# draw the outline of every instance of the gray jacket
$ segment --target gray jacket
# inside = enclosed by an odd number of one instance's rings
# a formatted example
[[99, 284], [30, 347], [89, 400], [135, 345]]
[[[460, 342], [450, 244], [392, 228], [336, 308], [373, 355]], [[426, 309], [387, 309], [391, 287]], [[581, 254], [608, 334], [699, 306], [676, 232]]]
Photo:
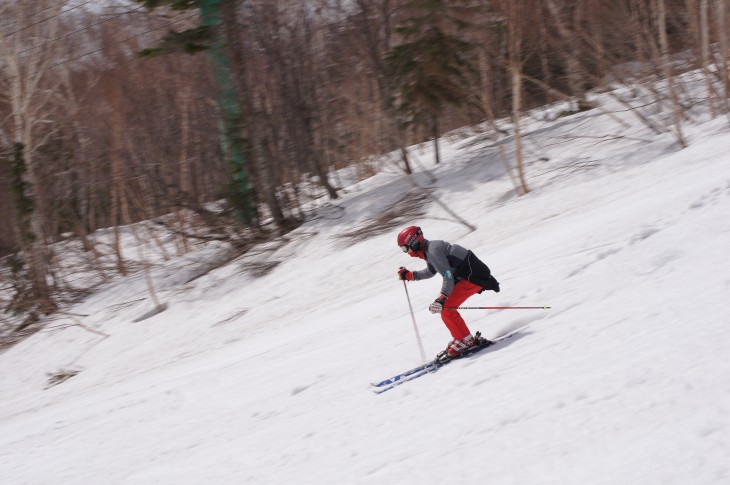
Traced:
[[458, 245], [439, 240], [427, 241], [423, 243], [425, 247], [424, 251], [427, 268], [413, 272], [414, 280], [428, 279], [439, 273], [443, 278], [441, 294], [448, 296], [460, 280], [466, 280], [483, 287], [481, 288], [499, 292], [499, 283], [491, 274], [489, 268], [470, 251]]

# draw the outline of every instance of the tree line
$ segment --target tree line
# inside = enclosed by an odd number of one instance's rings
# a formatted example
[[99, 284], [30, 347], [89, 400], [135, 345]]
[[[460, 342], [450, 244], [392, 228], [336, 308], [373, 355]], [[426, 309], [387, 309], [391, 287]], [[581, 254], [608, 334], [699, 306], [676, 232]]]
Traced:
[[406, 146], [432, 139], [437, 163], [440, 134], [462, 126], [486, 123], [496, 141], [504, 136], [496, 120], [511, 118], [510, 138], [515, 156], [506, 165], [518, 193], [530, 191], [520, 143], [520, 114], [530, 108], [566, 100], [569, 113], [595, 108], [587, 95], [591, 89], [661, 80], [669, 89], [655, 93], [657, 102], [671, 107], [670, 121], [652, 119], [625, 99], [619, 100], [656, 133], [670, 132], [686, 147], [682, 128], [689, 105], [675, 76], [690, 69], [701, 69], [708, 87], [705, 100], [714, 116], [728, 115], [730, 14], [724, 0], [132, 0], [89, 10], [81, 0], [0, 1], [0, 254], [3, 258], [2, 286], [15, 295], [3, 310], [39, 314], [56, 311], [66, 283], [55, 272], [54, 241], [77, 239], [92, 258], [102, 255], [95, 241], [96, 230], [106, 227], [113, 235], [114, 271], [124, 274], [127, 270], [119, 229], [138, 221], [160, 218], [183, 237], [188, 226], [205, 225], [211, 237], [236, 237], [244, 241], [287, 232], [306, 219], [305, 203], [317, 197], [339, 198], [336, 170], [351, 166], [362, 178], [372, 173], [372, 157], [389, 154], [405, 175], [413, 170]]

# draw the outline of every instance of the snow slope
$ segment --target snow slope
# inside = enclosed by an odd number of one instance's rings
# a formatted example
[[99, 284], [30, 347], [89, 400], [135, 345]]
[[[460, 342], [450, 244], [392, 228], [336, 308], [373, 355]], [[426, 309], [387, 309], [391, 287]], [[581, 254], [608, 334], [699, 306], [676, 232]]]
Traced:
[[[549, 122], [547, 110], [534, 113], [526, 128], [531, 193], [516, 198], [494, 147], [474, 137], [446, 142], [443, 165], [433, 166], [426, 148], [413, 150], [438, 179], [436, 183], [423, 170], [413, 177], [478, 229], [471, 233], [436, 204], [423, 203], [424, 215], [355, 241], [343, 236], [375, 219], [414, 187], [387, 164], [379, 175], [350, 186], [342, 200], [322, 207], [317, 218], [286, 237], [219, 267], [220, 249], [210, 246], [156, 265], [152, 273], [167, 310], [142, 322], [132, 322], [151, 308], [143, 272], [110, 284], [71, 311], [91, 332], [77, 325], [37, 334], [0, 355], [0, 484], [93, 484], [148, 485], [444, 483], [705, 485], [730, 483], [730, 305], [730, 136], [726, 119], [698, 121], [684, 128], [692, 145], [680, 151], [671, 134], [654, 135], [605, 99], [600, 102], [624, 122], [593, 111]], [[527, 330], [487, 351], [377, 396], [367, 384], [421, 363], [402, 282], [395, 279], [398, 266], [423, 267], [397, 250], [395, 237], [401, 226], [421, 224], [428, 238], [455, 241], [477, 252], [502, 284], [502, 292], [474, 296], [469, 305], [550, 305], [553, 310], [463, 311], [471, 328], [491, 337], [529, 323]], [[444, 325], [426, 310], [440, 288], [439, 278], [408, 284], [418, 328], [430, 358], [450, 340]], [[81, 371], [75, 377], [46, 390], [48, 375], [63, 368]]]

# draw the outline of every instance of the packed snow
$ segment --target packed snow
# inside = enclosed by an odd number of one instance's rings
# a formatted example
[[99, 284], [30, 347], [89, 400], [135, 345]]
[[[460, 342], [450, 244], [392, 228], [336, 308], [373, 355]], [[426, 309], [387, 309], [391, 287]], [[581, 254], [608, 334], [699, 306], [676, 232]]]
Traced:
[[[557, 119], [558, 106], [531, 112], [524, 125], [529, 194], [517, 197], [494, 142], [472, 131], [445, 139], [442, 164], [433, 165], [430, 145], [413, 147], [417, 172], [409, 178], [384, 159], [376, 176], [348, 184], [340, 201], [320, 201], [315, 218], [286, 236], [226, 262], [222, 243], [202, 245], [185, 255], [157, 260], [149, 272], [159, 299], [168, 308], [156, 314], [144, 270], [106, 284], [42, 331], [0, 354], [0, 479], [2, 485], [369, 484], [488, 483], [492, 485], [730, 484], [730, 190], [730, 132], [727, 118], [711, 119], [700, 111], [683, 127], [690, 146], [682, 150], [671, 131], [657, 136], [608, 96], [595, 97], [603, 108]], [[474, 296], [465, 304], [551, 306], [549, 310], [463, 310], [469, 328], [492, 338], [528, 324], [513, 337], [482, 352], [376, 396], [368, 384], [423, 363], [398, 267], [421, 269], [424, 264], [403, 254], [396, 245], [396, 233], [410, 224], [421, 225], [428, 239], [443, 239], [472, 249], [492, 270], [503, 290]], [[430, 359], [451, 339], [439, 317], [426, 309], [440, 291], [440, 278], [407, 283], [417, 328]], [[131, 258], [153, 254], [156, 244], [129, 231], [125, 253]], [[381, 217], [413, 197], [419, 216], [402, 215], [388, 225]], [[412, 179], [476, 229], [472, 231], [411, 184]], [[65, 372], [71, 377], [51, 387], [48, 376]]]

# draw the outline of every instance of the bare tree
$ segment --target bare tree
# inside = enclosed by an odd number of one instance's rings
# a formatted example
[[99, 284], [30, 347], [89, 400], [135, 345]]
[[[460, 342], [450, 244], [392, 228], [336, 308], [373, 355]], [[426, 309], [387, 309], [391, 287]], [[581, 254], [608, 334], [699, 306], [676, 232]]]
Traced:
[[519, 184], [517, 190], [521, 195], [530, 192], [526, 180], [522, 150], [521, 127], [521, 114], [523, 107], [523, 77], [522, 68], [524, 57], [524, 35], [525, 23], [529, 9], [535, 5], [528, 5], [530, 0], [501, 0], [495, 3], [498, 7], [506, 29], [506, 41], [507, 59], [506, 63], [509, 75], [511, 92], [511, 111], [515, 158], [515, 162]]
[[386, 55], [394, 45], [393, 40], [395, 33], [396, 2], [392, 0], [357, 0], [357, 11], [352, 20], [363, 39], [368, 60], [377, 86], [383, 117], [381, 121], [384, 125], [382, 130], [385, 138], [389, 141], [388, 149], [395, 145], [400, 152], [404, 170], [407, 175], [412, 173], [409, 157], [406, 147], [405, 122], [397, 109], [395, 84], [386, 62]]
[[[21, 208], [21, 219], [28, 223], [21, 240], [26, 267], [30, 277], [32, 297], [42, 312], [49, 313], [56, 309], [49, 280], [49, 260], [46, 225], [48, 201], [44, 199], [44, 189], [40, 175], [42, 167], [38, 166], [38, 151], [54, 133], [52, 124], [58, 108], [54, 95], [60, 85], [60, 77], [52, 74], [50, 70], [57, 66], [63, 52], [63, 42], [50, 42], [59, 37], [61, 26], [61, 14], [65, 3], [46, 0], [34, 2], [3, 3], [0, 7], [3, 20], [12, 20], [4, 24], [4, 31], [0, 36], [0, 102], [8, 104], [10, 111], [10, 132], [16, 148], [16, 162], [24, 166], [20, 196], [29, 202], [28, 206]], [[31, 20], [32, 12], [44, 10], [44, 21]]]

